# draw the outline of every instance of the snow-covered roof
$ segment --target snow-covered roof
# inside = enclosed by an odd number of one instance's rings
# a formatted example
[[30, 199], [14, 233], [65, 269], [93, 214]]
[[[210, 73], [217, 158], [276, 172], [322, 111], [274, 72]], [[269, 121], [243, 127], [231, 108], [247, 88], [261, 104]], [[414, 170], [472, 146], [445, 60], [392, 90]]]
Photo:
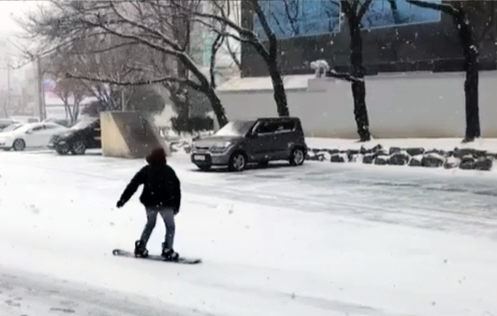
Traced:
[[[273, 88], [271, 81], [271, 79], [268, 75], [267, 77], [250, 77], [236, 78], [229, 80], [218, 87], [216, 91], [222, 92], [226, 92], [247, 91], [251, 90], [258, 91], [272, 90]], [[284, 85], [286, 90], [307, 89], [308, 85], [308, 80], [314, 78], [314, 74], [306, 75], [292, 75], [284, 76], [283, 79]]]

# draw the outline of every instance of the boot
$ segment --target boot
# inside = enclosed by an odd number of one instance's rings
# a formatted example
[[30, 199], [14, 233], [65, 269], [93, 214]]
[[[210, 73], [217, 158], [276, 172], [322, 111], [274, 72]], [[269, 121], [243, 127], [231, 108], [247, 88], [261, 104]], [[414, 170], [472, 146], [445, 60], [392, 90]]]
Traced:
[[179, 258], [179, 254], [172, 249], [167, 248], [165, 243], [162, 243], [162, 253], [161, 255], [165, 261], [177, 261]]
[[135, 243], [135, 249], [134, 251], [135, 257], [139, 257], [144, 258], [148, 257], [148, 251], [145, 247], [145, 243], [141, 240], [137, 240]]

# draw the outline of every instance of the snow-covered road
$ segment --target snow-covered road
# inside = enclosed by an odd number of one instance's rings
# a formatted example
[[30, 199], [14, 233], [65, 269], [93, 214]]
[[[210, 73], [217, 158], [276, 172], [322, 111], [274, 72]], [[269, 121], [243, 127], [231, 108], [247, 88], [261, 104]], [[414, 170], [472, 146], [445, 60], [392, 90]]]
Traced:
[[[114, 204], [129, 179], [143, 161], [111, 159], [93, 155], [81, 157], [61, 157], [45, 152], [13, 153], [0, 153], [0, 270], [26, 271], [35, 276], [42, 292], [61, 285], [56, 282], [38, 282], [44, 278], [63, 280], [114, 297], [99, 311], [92, 314], [88, 311], [99, 303], [90, 296], [86, 300], [78, 293], [69, 291], [68, 301], [81, 301], [80, 308], [70, 308], [74, 315], [154, 315], [155, 307], [171, 313], [229, 315], [466, 315], [497, 315], [497, 173], [473, 172], [314, 163], [295, 168], [278, 165], [265, 169], [252, 169], [243, 173], [199, 172], [181, 155], [172, 158], [171, 163], [182, 181], [184, 196], [182, 211], [178, 217], [177, 249], [181, 254], [203, 257], [203, 265], [190, 266], [112, 257], [109, 250], [116, 247], [131, 248], [144, 223], [143, 211], [136, 198], [122, 210], [115, 209]], [[17, 308], [10, 296], [21, 297], [1, 288], [0, 315]], [[155, 253], [159, 250], [164, 228], [158, 226], [148, 248]], [[48, 299], [37, 312], [26, 315], [51, 315], [58, 306]], [[118, 305], [122, 295], [139, 309], [120, 310]], [[150, 312], [139, 311], [147, 299], [150, 303]], [[24, 289], [24, 303], [32, 298]], [[22, 288], [20, 280], [14, 288]]]
[[128, 295], [114, 291], [96, 288], [80, 283], [73, 283], [50, 278], [46, 276], [34, 275], [21, 271], [12, 271], [2, 266], [0, 276], [0, 315], [114, 315], [127, 316], [144, 315], [157, 316], [166, 314], [171, 315], [203, 315], [198, 312], [185, 309], [180, 309], [164, 304], [159, 304], [146, 298]]

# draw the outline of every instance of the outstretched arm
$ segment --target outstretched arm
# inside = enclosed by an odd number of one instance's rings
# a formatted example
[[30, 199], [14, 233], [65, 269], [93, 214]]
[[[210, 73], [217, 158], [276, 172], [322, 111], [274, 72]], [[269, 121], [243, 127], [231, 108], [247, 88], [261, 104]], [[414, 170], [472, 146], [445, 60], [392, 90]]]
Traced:
[[144, 179], [145, 177], [144, 173], [144, 169], [142, 169], [137, 173], [136, 173], [122, 194], [117, 204], [118, 207], [122, 207], [133, 195], [136, 191], [140, 185], [144, 183]]

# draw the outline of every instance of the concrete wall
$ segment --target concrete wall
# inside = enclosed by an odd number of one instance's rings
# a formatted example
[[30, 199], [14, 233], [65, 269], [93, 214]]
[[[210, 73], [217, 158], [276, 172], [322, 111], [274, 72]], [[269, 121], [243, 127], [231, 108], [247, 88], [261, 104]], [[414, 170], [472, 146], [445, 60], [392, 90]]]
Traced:
[[[370, 129], [375, 138], [413, 137], [463, 137], [465, 129], [464, 86], [464, 73], [442, 73], [418, 72], [412, 73], [371, 76], [366, 79], [367, 95], [367, 103], [370, 121]], [[300, 89], [287, 90], [291, 116], [300, 117], [307, 136], [357, 138], [356, 129], [353, 113], [353, 102], [350, 86], [347, 82], [327, 78], [308, 80], [307, 86]], [[229, 119], [243, 119], [276, 115], [276, 109], [271, 90], [239, 90], [220, 89], [219, 95], [226, 109]], [[497, 137], [497, 71], [480, 72], [480, 117], [483, 137]]]
[[155, 126], [148, 117], [136, 112], [102, 112], [100, 115], [101, 122], [102, 144], [102, 151], [105, 156], [128, 158], [142, 158], [147, 156], [154, 148], [161, 147], [168, 149], [164, 142], [161, 138]]

